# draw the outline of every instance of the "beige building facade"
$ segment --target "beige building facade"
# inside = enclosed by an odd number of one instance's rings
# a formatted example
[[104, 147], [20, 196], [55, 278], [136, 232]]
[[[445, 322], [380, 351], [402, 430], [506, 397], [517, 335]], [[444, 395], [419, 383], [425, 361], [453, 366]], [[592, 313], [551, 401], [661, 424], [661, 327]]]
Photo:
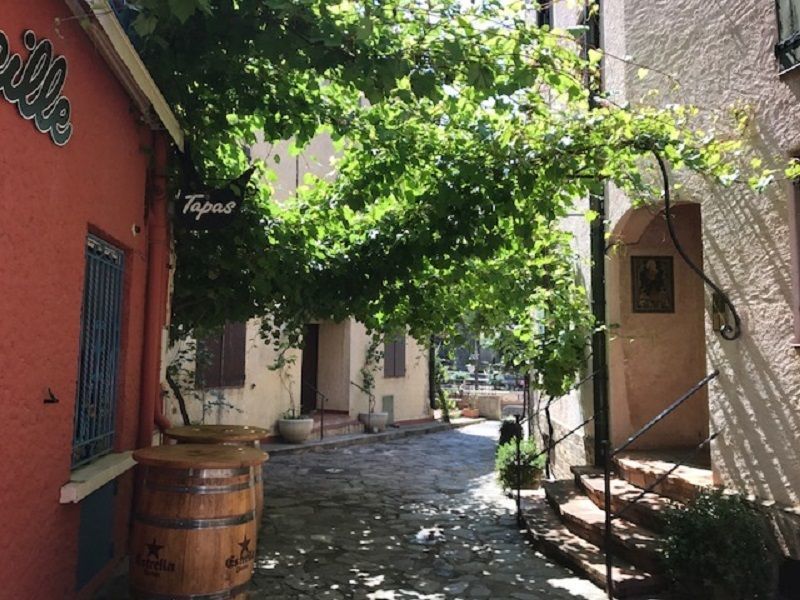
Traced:
[[[757, 194], [741, 183], [726, 188], [700, 178], [673, 173], [673, 221], [679, 241], [691, 259], [729, 296], [741, 317], [741, 336], [730, 342], [718, 333], [721, 323], [733, 324], [730, 313], [719, 309], [719, 300], [679, 255], [667, 231], [663, 203], [634, 209], [627, 197], [611, 185], [605, 191], [608, 236], [605, 260], [607, 340], [611, 440], [615, 447], [708, 374], [718, 370], [720, 374], [638, 442], [638, 449], [680, 451], [694, 447], [715, 431], [719, 435], [710, 445], [710, 462], [715, 481], [773, 507], [772, 511], [787, 525], [785, 547], [798, 556], [796, 513], [800, 504], [800, 319], [797, 190], [780, 176], [784, 166], [800, 153], [800, 69], [790, 69], [776, 57], [776, 45], [798, 26], [786, 21], [800, 14], [800, 2], [785, 0], [666, 1], [602, 0], [600, 22], [604, 89], [616, 103], [665, 106], [673, 102], [697, 106], [700, 125], [720, 136], [736, 136], [743, 140], [744, 161], [777, 169], [776, 182]], [[591, 383], [552, 405], [556, 439], [594, 412]], [[555, 450], [556, 475], [569, 476], [569, 465], [594, 462], [592, 427]], [[565, 227], [574, 233], [580, 273], [589, 288], [591, 273], [589, 228], [579, 218], [565, 220]], [[580, 22], [582, 10], [558, 2], [554, 6], [554, 25], [564, 27]], [[655, 278], [667, 282], [665, 287], [648, 290], [648, 281]], [[746, 121], [743, 133], [733, 129], [734, 115]], [[654, 162], [642, 167], [657, 173]]]
[[[351, 319], [342, 322], [320, 321], [306, 327], [306, 348], [288, 350], [281, 368], [274, 368], [279, 355], [273, 344], [261, 338], [259, 319], [227, 327], [211, 345], [222, 358], [205, 356], [202, 343], [200, 366], [196, 361], [197, 340], [184, 340], [170, 350], [167, 362], [174, 366], [178, 386], [185, 392], [186, 408], [193, 423], [245, 424], [264, 428], [277, 435], [277, 420], [288, 413], [316, 414], [315, 420], [321, 421], [319, 413], [324, 407], [327, 417], [327, 428], [335, 434], [332, 424], [339, 423], [339, 433], [358, 431], [357, 416], [370, 410], [369, 396], [364, 390], [362, 370], [367, 367], [374, 377], [374, 412], [387, 412], [389, 424], [405, 424], [433, 419], [429, 403], [428, 349], [407, 335], [400, 345], [378, 341], [376, 357], [367, 363], [367, 355], [372, 339], [363, 325]], [[309, 175], [324, 178], [332, 176], [333, 143], [326, 135], [320, 135], [312, 140], [302, 153], [294, 153], [289, 142], [255, 144], [250, 155], [264, 160], [275, 171], [274, 198], [278, 202], [290, 197]], [[181, 414], [175, 395], [170, 391], [166, 397], [165, 408], [168, 418], [175, 424], [181, 424]]]

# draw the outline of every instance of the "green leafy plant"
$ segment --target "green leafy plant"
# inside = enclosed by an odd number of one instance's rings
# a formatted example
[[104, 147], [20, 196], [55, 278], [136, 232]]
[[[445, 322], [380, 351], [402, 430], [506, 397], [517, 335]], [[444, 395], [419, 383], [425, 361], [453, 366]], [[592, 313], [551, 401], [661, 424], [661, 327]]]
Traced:
[[537, 487], [545, 464], [545, 457], [538, 454], [538, 450], [535, 440], [529, 439], [521, 440], [519, 445], [520, 461], [519, 469], [517, 465], [517, 442], [513, 440], [498, 447], [495, 463], [498, 481], [504, 489], [515, 489], [517, 485], [519, 472], [519, 480], [523, 488]]
[[666, 517], [663, 544], [663, 562], [666, 573], [674, 584], [676, 592], [683, 598], [717, 600], [750, 600], [771, 598], [774, 581], [774, 557], [769, 547], [766, 529], [758, 514], [738, 496], [723, 494], [719, 489], [701, 493], [688, 507], [669, 511]]

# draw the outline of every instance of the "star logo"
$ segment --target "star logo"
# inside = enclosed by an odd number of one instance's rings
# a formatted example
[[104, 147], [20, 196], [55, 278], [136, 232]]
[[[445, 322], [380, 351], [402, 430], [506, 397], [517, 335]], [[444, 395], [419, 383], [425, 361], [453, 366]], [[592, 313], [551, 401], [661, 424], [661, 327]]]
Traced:
[[148, 558], [152, 557], [159, 561], [160, 558], [159, 554], [161, 550], [165, 546], [157, 544], [154, 538], [151, 544], [146, 544], [148, 551]]
[[238, 543], [241, 549], [240, 552], [240, 558], [250, 554], [250, 548], [249, 548], [251, 540], [245, 535], [245, 536], [242, 542]]

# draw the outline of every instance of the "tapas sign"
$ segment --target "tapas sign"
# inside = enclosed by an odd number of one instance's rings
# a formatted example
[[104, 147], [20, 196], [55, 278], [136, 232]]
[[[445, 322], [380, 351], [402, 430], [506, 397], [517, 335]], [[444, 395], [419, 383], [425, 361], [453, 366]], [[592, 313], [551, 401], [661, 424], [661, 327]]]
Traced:
[[70, 101], [62, 93], [67, 74], [67, 62], [63, 56], [54, 56], [52, 43], [46, 39], [37, 39], [36, 34], [30, 30], [25, 31], [23, 38], [24, 47], [30, 52], [27, 59], [11, 51], [8, 36], [0, 29], [0, 92], [9, 103], [15, 104], [20, 115], [27, 120], [32, 121], [39, 132], [47, 134], [58, 147], [65, 146], [72, 136], [71, 109]]
[[185, 228], [195, 230], [209, 230], [222, 228], [227, 225], [236, 217], [240, 210], [247, 184], [255, 169], [251, 168], [246, 171], [239, 177], [221, 188], [186, 192], [178, 192], [175, 211], [176, 221]]

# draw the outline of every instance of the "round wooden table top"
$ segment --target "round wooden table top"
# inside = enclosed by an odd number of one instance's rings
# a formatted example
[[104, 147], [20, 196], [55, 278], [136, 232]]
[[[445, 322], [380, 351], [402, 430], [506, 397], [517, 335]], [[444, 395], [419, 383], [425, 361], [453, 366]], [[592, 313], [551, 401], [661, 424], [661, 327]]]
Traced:
[[242, 442], [254, 442], [265, 438], [270, 434], [267, 430], [262, 428], [244, 425], [196, 425], [194, 426], [181, 426], [168, 429], [163, 433], [168, 437], [184, 443], [195, 443], [218, 444]]
[[133, 454], [134, 460], [144, 465], [168, 468], [217, 469], [226, 469], [256, 466], [268, 459], [268, 454], [254, 447], [207, 444], [181, 444], [177, 445], [163, 445], [136, 450]]

